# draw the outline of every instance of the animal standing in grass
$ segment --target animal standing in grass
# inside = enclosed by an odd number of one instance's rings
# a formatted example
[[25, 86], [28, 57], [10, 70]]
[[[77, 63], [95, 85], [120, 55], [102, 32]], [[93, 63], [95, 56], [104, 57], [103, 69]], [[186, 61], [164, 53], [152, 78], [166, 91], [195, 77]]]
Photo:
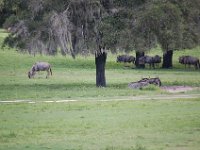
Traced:
[[141, 65], [145, 65], [146, 63], [150, 65], [149, 66], [150, 68], [154, 68], [155, 70], [155, 64], [159, 64], [161, 61], [161, 57], [158, 55], [153, 56], [149, 56], [145, 55], [147, 56], [143, 56], [139, 58], [139, 64]]
[[36, 62], [32, 67], [30, 71], [28, 72], [28, 76], [29, 78], [33, 78], [35, 76], [36, 72], [43, 71], [47, 71], [47, 74], [46, 78], [48, 78], [50, 74], [52, 75], [51, 65], [49, 63], [45, 62]]
[[133, 65], [135, 61], [135, 57], [134, 56], [124, 55], [120, 55], [118, 56], [116, 61], [118, 62], [129, 63], [133, 63]]
[[146, 63], [150, 65], [149, 66], [151, 69], [152, 67], [155, 68], [154, 64], [153, 57], [149, 56], [143, 56], [139, 58], [139, 64], [141, 65], [145, 65]]
[[190, 64], [191, 65], [194, 65], [195, 69], [196, 69], [200, 68], [200, 63], [198, 58], [197, 57], [189, 56], [180, 56], [179, 59], [179, 63], [184, 64], [186, 69], [186, 64], [187, 66], [188, 64], [190, 68]]

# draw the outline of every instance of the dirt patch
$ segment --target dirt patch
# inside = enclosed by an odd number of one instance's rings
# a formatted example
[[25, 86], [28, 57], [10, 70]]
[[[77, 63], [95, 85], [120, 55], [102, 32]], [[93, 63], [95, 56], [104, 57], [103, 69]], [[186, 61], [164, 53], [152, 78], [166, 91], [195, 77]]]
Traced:
[[163, 86], [160, 88], [168, 92], [173, 93], [185, 92], [190, 91], [197, 89], [197, 87], [185, 86]]

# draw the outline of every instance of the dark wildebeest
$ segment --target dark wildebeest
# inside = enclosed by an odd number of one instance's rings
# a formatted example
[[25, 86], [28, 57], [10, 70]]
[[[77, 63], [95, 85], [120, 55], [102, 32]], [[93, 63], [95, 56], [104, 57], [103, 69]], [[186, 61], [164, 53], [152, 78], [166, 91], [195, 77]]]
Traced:
[[200, 68], [200, 63], [198, 58], [197, 57], [189, 56], [180, 56], [179, 59], [179, 63], [184, 64], [186, 69], [186, 65], [190, 65], [188, 66], [193, 65], [194, 65], [195, 69], [196, 69]]
[[155, 55], [153, 58], [154, 63], [161, 63], [161, 57], [159, 55]]
[[153, 56], [153, 58], [154, 64], [158, 64], [155, 66], [159, 66], [159, 63], [161, 63], [161, 59], [163, 59], [158, 55], [157, 55]]
[[146, 63], [149, 64], [150, 69], [151, 67], [154, 68], [155, 68], [155, 64], [157, 64], [161, 62], [161, 57], [159, 55], [151, 56], [146, 56], [148, 55], [140, 57], [138, 62], [139, 62], [140, 65], [145, 65]]
[[124, 55], [120, 55], [118, 56], [116, 61], [118, 62], [131, 63], [131, 61], [134, 65], [135, 59], [135, 57], [134, 56]]
[[145, 65], [146, 63], [149, 64], [150, 69], [151, 67], [155, 68], [153, 58], [152, 56], [143, 56], [141, 57], [140, 57], [138, 62], [140, 66], [141, 65]]
[[36, 62], [32, 67], [30, 71], [28, 73], [28, 77], [30, 78], [35, 77], [33, 76], [37, 73], [35, 72], [42, 71], [47, 71], [47, 75], [46, 78], [48, 78], [50, 74], [52, 75], [51, 65], [49, 63], [45, 62]]

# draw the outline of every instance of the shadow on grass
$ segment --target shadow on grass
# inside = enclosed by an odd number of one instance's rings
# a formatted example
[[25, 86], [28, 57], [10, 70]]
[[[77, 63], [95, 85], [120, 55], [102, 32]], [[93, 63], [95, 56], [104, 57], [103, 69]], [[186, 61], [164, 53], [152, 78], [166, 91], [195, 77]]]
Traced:
[[118, 94], [122, 94], [128, 89], [127, 85], [123, 84], [114, 84], [110, 85], [106, 88], [97, 88], [95, 84], [91, 83], [80, 83], [60, 84], [45, 84], [37, 83], [35, 84], [14, 84], [0, 85], [0, 100], [21, 99], [60, 99], [84, 97], [84, 98], [91, 97], [99, 97], [112, 96]]
[[[8, 90], [16, 89], [16, 88], [20, 90], [21, 89], [32, 89], [30, 88], [44, 89], [44, 90], [48, 88], [48, 89], [57, 90], [61, 89], [65, 89], [69, 88], [70, 89], [87, 88], [89, 89], [90, 88], [101, 89], [101, 87], [96, 87], [96, 84], [94, 83], [87, 83], [81, 82], [83, 83], [68, 83], [64, 84], [58, 83], [43, 83], [45, 84], [39, 83], [22, 84], [6, 84], [6, 85], [4, 84], [0, 85], [0, 89], [10, 89]], [[127, 84], [125, 83], [114, 83], [110, 84], [106, 84], [108, 85], [104, 88], [123, 88], [127, 87]]]

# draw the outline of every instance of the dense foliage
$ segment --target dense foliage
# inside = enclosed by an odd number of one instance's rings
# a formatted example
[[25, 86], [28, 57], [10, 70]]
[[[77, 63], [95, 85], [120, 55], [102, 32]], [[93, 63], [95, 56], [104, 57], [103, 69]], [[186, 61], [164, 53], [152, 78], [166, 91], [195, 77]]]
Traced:
[[134, 50], [144, 52], [159, 44], [163, 48], [164, 54], [170, 51], [186, 48], [193, 48], [200, 44], [200, 5], [199, 0], [168, 0], [170, 1], [162, 0], [125, 0], [127, 1], [119, 0], [60, 0], [56, 1], [50, 0], [18, 0], [14, 2], [11, 0], [0, 0], [0, 10], [7, 13], [3, 16], [9, 16], [4, 23], [4, 27], [13, 33], [4, 41], [11, 46], [20, 48], [23, 51], [27, 51], [32, 54], [38, 53], [44, 53], [53, 55], [60, 51], [63, 55], [70, 54], [74, 57], [78, 53], [84, 54], [93, 53], [102, 49], [98, 47], [105, 47], [113, 52], [120, 51], [128, 52]]

